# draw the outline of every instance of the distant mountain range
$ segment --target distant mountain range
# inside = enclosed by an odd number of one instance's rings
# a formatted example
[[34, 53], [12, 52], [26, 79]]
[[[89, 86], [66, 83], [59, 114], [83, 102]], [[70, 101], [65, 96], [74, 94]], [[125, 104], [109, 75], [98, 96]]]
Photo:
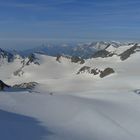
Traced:
[[111, 42], [105, 42], [101, 41], [99, 42], [83, 43], [75, 44], [77, 43], [65, 44], [50, 44], [42, 45], [42, 46], [31, 49], [26, 50], [18, 52], [21, 55], [26, 56], [32, 53], [37, 53], [46, 54], [50, 56], [66, 55], [71, 56], [77, 56], [85, 59], [90, 58], [98, 51], [100, 50], [104, 50], [106, 48], [110, 46], [112, 46], [116, 48], [120, 46], [122, 46], [130, 44], [130, 43]]

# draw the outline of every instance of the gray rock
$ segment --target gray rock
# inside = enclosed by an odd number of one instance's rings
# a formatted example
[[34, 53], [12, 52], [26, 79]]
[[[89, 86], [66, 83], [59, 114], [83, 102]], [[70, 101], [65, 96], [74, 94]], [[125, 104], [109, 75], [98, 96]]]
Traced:
[[96, 69], [98, 68], [92, 69], [91, 67], [87, 66], [83, 66], [77, 73], [78, 74], [83, 73], [87, 73], [91, 74], [96, 75], [100, 73], [100, 70]]
[[[140, 48], [140, 45], [139, 47], [136, 43], [134, 46], [129, 49], [125, 51], [121, 54], [119, 55], [121, 60], [123, 61], [127, 59], [133, 54], [137, 52]], [[137, 51], [137, 49], [138, 49], [138, 50]]]
[[13, 73], [14, 75], [15, 76], [22, 76], [24, 73], [22, 69], [23, 68], [21, 68], [17, 70]]
[[60, 63], [62, 62], [60, 60], [61, 56], [62, 55], [57, 55], [56, 60], [57, 61]]
[[29, 60], [27, 61], [26, 65], [30, 65], [28, 64], [33, 63], [39, 65], [41, 65], [36, 61], [37, 59], [34, 54], [30, 54], [28, 57]]
[[6, 88], [10, 88], [10, 86], [6, 84], [2, 81], [0, 79], [0, 91], [4, 90]]
[[56, 58], [56, 62], [57, 60], [60, 64], [61, 63], [61, 59], [60, 61], [61, 57], [63, 57], [67, 59], [71, 60], [72, 63], [77, 63], [84, 64], [85, 62], [85, 60], [77, 56], [71, 56], [73, 57], [69, 56], [58, 55]]
[[93, 58], [98, 58], [99, 57], [103, 58], [112, 56], [113, 54], [109, 52], [106, 50], [99, 50], [101, 51], [97, 51], [93, 56]]
[[13, 88], [17, 88], [26, 89], [33, 89], [34, 88], [39, 84], [35, 82], [30, 82], [28, 83], [23, 83], [14, 85]]
[[90, 73], [90, 67], [87, 66], [83, 66], [77, 73], [78, 74], [86, 72]]
[[98, 75], [100, 72], [100, 70], [96, 69], [91, 69], [91, 74]]
[[72, 56], [71, 58], [71, 62], [76, 63], [84, 64], [85, 62], [85, 60], [77, 56]]
[[115, 71], [111, 68], [105, 68], [107, 69], [103, 69], [105, 70], [100, 72], [100, 77], [103, 78], [111, 74], [115, 73]]

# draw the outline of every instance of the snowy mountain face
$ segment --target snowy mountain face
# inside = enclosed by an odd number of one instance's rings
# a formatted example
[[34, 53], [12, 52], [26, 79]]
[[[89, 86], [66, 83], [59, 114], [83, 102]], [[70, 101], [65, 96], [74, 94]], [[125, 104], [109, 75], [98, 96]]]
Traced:
[[[4, 85], [4, 91], [0, 91], [0, 118], [2, 124], [0, 127], [1, 136], [0, 134], [0, 139], [9, 139], [16, 140], [21, 138], [28, 140], [34, 139], [37, 140], [140, 140], [140, 135], [139, 131], [140, 127], [140, 110], [139, 112], [140, 104], [140, 73], [139, 69], [140, 65], [140, 44], [120, 44], [116, 45], [102, 42], [101, 45], [97, 44], [96, 51], [88, 60], [78, 56], [65, 55], [49, 56], [43, 53], [35, 53], [31, 54], [26, 57], [22, 57], [19, 55], [13, 55], [7, 52], [4, 57], [1, 57], [0, 60], [5, 60], [4, 63], [0, 63], [0, 76], [1, 78], [0, 87]], [[95, 49], [93, 44], [88, 44], [81, 47], [80, 50], [89, 46]], [[12, 56], [12, 61], [8, 61], [9, 55]], [[83, 49], [83, 53], [87, 51]], [[5, 50], [1, 50], [2, 54]], [[4, 130], [12, 130], [9, 132]], [[22, 132], [25, 132], [24, 136]], [[24, 131], [25, 129], [29, 131]]]
[[121, 59], [122, 61], [123, 59], [123, 61], [127, 59], [133, 54], [139, 51], [140, 51], [140, 45], [136, 44], [135, 45], [123, 52], [119, 55]]

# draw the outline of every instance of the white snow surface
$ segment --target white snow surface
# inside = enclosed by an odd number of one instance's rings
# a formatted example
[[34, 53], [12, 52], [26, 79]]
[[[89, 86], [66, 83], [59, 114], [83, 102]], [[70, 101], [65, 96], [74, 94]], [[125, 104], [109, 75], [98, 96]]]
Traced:
[[[30, 82], [34, 81], [40, 83], [32, 92], [24, 91], [17, 92], [11, 91], [0, 92], [0, 109], [10, 113], [15, 113], [24, 117], [34, 118], [39, 124], [39, 132], [35, 134], [33, 128], [30, 129], [29, 136], [25, 134], [24, 139], [29, 140], [33, 139], [37, 140], [139, 140], [140, 138], [140, 97], [139, 93], [134, 91], [140, 89], [140, 52], [131, 55], [131, 57], [124, 61], [121, 61], [119, 57], [115, 56], [106, 58], [100, 58], [88, 59], [84, 65], [72, 63], [67, 58], [62, 58], [61, 63], [57, 62], [55, 57], [35, 54], [38, 59], [40, 65], [31, 64], [23, 68], [24, 73], [23, 76], [18, 77], [13, 75], [13, 72], [21, 67], [20, 59], [16, 60], [12, 63], [1, 66], [0, 73], [1, 80], [11, 85], [17, 84], [25, 82]], [[114, 68], [115, 73], [102, 79], [97, 76], [85, 73], [76, 76], [77, 71], [83, 66], [89, 66], [95, 68], [103, 69], [109, 67]], [[13, 118], [15, 127], [14, 133], [20, 124], [18, 119]], [[4, 119], [5, 125], [9, 128], [9, 120]], [[119, 48], [116, 52], [120, 53], [126, 49]], [[32, 124], [32, 119], [27, 120]], [[27, 129], [29, 125], [22, 127]], [[4, 124], [0, 126], [1, 131]], [[0, 120], [2, 119], [2, 115], [0, 115]], [[16, 140], [20, 140], [18, 136]], [[44, 128], [40, 128], [41, 125]], [[10, 114], [8, 115], [10, 119]], [[127, 46], [128, 49], [130, 46]], [[30, 136], [34, 135], [34, 137]]]
[[109, 53], [110, 52], [114, 53], [118, 55], [122, 53], [128, 49], [134, 46], [134, 44], [130, 44], [132, 45], [122, 45], [117, 48], [112, 45], [111, 45], [106, 49]]

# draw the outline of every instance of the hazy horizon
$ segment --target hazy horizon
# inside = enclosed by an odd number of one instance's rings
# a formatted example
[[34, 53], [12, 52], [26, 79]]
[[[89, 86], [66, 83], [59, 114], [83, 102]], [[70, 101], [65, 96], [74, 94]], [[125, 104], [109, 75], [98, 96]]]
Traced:
[[44, 39], [46, 38], [42, 39], [24, 39], [18, 38], [20, 39], [0, 39], [0, 48], [10, 50], [19, 50], [19, 51], [31, 49], [38, 47], [40, 47], [44, 45], [44, 46], [50, 44], [62, 45], [63, 44], [70, 44], [87, 43], [98, 42], [102, 41], [107, 42], [119, 42], [123, 43], [132, 42], [140, 42], [140, 41], [136, 40], [105, 40], [89, 39]]

